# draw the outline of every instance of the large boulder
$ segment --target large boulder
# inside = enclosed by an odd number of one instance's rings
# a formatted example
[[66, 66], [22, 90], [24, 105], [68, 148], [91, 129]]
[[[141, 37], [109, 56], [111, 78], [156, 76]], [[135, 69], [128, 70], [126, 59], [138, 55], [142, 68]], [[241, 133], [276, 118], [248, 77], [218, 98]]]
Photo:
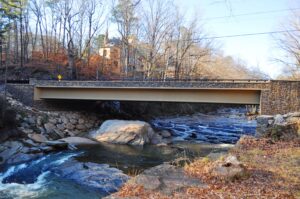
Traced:
[[285, 115], [267, 116], [259, 116], [257, 119], [257, 123], [256, 136], [258, 137], [262, 137], [271, 138], [277, 140], [292, 140], [299, 137], [300, 135], [300, 120], [299, 113], [290, 113]]
[[100, 142], [106, 142], [116, 144], [140, 145], [143, 145], [151, 142], [151, 140], [155, 134], [154, 130], [152, 128], [148, 123], [140, 121], [133, 121], [113, 120], [109, 120], [105, 122], [101, 125], [100, 129], [92, 133], [91, 132], [91, 137], [96, 140]]
[[59, 140], [62, 141], [63, 141], [67, 143], [75, 146], [88, 145], [94, 145], [98, 144], [98, 143], [89, 139], [80, 137], [69, 137], [65, 138]]
[[186, 188], [191, 187], [207, 188], [207, 185], [197, 178], [191, 177], [186, 174], [182, 168], [178, 168], [169, 164], [165, 163], [166, 164], [159, 165], [157, 166], [144, 171], [143, 173], [137, 176], [133, 179], [133, 183], [143, 186], [145, 189], [153, 191], [158, 191], [168, 195]]
[[117, 191], [128, 179], [129, 181], [129, 176], [125, 175], [122, 171], [115, 168], [111, 168], [109, 165], [105, 164], [89, 163], [91, 162], [81, 163], [74, 160], [71, 160], [55, 168], [54, 167], [54, 172], [65, 179], [70, 180], [80, 185], [91, 189], [101, 193], [104, 197], [112, 193]]
[[236, 156], [230, 155], [225, 158], [215, 162], [211, 168], [209, 170], [210, 174], [215, 177], [221, 179], [228, 181], [248, 177], [248, 174], [244, 165], [240, 163]]

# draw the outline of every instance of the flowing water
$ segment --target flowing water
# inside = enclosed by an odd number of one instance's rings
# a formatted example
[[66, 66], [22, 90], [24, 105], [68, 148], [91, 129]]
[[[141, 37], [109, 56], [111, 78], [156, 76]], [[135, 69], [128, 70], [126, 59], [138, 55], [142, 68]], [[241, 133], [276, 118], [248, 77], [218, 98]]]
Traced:
[[31, 198], [69, 198], [73, 199], [82, 198], [100, 198], [118, 190], [121, 185], [130, 178], [125, 174], [133, 175], [143, 170], [177, 158], [184, 157], [190, 158], [207, 156], [210, 152], [226, 152], [231, 145], [237, 141], [241, 135], [252, 135], [255, 133], [256, 121], [248, 121], [244, 114], [244, 109], [224, 109], [216, 113], [206, 115], [200, 114], [196, 114], [192, 116], [170, 117], [158, 118], [150, 122], [158, 130], [166, 129], [171, 131], [174, 138], [174, 144], [167, 147], [157, 147], [153, 146], [137, 147], [124, 146], [104, 144], [83, 147], [76, 151], [66, 151], [47, 155], [34, 161], [24, 163], [17, 165], [6, 165], [0, 169], [0, 199]]
[[237, 142], [242, 135], [254, 135], [256, 128], [256, 120], [248, 120], [245, 114], [245, 109], [229, 109], [221, 109], [216, 113], [206, 114], [196, 114], [192, 116], [176, 117], [158, 118], [152, 121], [153, 126], [159, 129], [163, 129], [171, 131], [173, 135], [177, 141], [194, 141], [200, 143], [210, 143], [214, 144], [223, 143], [228, 143], [233, 144]]

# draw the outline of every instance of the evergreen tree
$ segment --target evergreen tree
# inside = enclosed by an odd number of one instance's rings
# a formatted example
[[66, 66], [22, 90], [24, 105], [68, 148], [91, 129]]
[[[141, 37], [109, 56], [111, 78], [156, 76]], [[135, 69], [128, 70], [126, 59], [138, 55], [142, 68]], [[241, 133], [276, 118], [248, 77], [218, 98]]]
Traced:
[[16, 11], [18, 1], [14, 0], [0, 0], [0, 38], [2, 39], [4, 35], [4, 34], [9, 26], [12, 19], [16, 18], [18, 15], [17, 9]]

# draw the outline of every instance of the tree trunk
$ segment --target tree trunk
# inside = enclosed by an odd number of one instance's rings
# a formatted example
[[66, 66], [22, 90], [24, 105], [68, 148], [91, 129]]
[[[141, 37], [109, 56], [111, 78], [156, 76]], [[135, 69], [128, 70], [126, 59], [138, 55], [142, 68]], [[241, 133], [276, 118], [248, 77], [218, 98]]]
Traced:
[[19, 45], [18, 30], [18, 25], [16, 19], [14, 22], [14, 31], [15, 35], [14, 42], [15, 42], [14, 49], [15, 53], [14, 51], [14, 63], [18, 63], [19, 53]]
[[[23, 67], [24, 65], [24, 47], [23, 32], [23, 8], [21, 7], [20, 10], [20, 51], [21, 49], [20, 56], [20, 66]], [[22, 6], [23, 5], [19, 5], [21, 6]]]

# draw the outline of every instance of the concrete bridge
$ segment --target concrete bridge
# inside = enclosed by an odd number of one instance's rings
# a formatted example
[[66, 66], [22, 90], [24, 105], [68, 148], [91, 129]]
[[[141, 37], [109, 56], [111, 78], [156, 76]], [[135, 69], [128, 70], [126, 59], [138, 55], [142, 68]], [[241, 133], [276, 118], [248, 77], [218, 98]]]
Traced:
[[34, 100], [107, 100], [130, 101], [143, 101], [166, 102], [186, 102], [209, 103], [237, 104], [256, 105], [260, 105], [260, 110], [261, 114], [283, 114], [292, 111], [300, 111], [300, 81], [278, 81], [256, 80], [220, 80], [198, 81], [154, 81], [152, 82], [146, 81], [59, 81], [31, 80], [30, 84], [34, 87]]

